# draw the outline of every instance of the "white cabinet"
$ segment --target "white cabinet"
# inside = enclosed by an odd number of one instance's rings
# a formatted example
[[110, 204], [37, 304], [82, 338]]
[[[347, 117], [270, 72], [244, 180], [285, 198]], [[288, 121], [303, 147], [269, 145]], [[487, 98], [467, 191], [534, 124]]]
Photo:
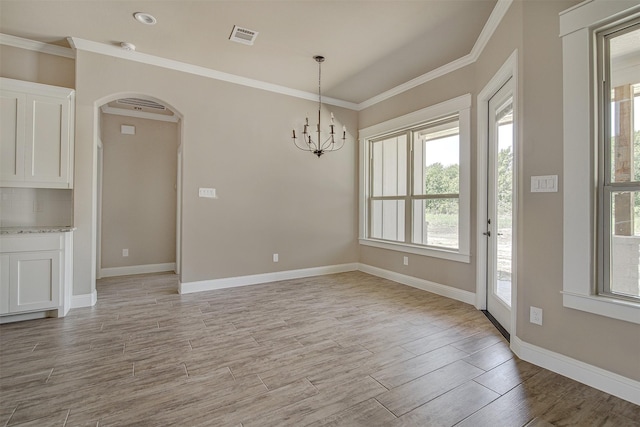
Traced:
[[73, 125], [75, 92], [71, 89], [33, 83], [4, 78], [0, 78], [0, 186], [7, 187], [52, 188], [73, 188]]
[[55, 233], [12, 235], [0, 237], [0, 316], [7, 316], [37, 312], [50, 312], [59, 317], [64, 316], [70, 307], [70, 268], [66, 265], [72, 261], [69, 250], [71, 245], [71, 232], [65, 233]]

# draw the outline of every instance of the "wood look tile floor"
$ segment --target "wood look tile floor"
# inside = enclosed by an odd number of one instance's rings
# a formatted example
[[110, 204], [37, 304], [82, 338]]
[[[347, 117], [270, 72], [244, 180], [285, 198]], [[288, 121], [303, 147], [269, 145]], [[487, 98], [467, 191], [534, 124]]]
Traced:
[[515, 358], [506, 342], [485, 317], [471, 306], [359, 272], [354, 272], [186, 295], [177, 294], [177, 276], [168, 273], [104, 279], [99, 281], [96, 307], [71, 310], [67, 317], [0, 325], [0, 425], [39, 426], [322, 426], [640, 426], [640, 407]]

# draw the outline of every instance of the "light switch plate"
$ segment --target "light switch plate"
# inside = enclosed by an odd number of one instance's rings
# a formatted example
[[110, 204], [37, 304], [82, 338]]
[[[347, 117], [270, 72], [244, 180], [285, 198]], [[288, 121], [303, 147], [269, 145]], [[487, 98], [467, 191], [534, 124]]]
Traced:
[[214, 188], [199, 188], [199, 197], [204, 198], [208, 198], [217, 199], [216, 189]]
[[558, 192], [558, 175], [550, 175], [548, 176], [531, 176], [531, 192]]

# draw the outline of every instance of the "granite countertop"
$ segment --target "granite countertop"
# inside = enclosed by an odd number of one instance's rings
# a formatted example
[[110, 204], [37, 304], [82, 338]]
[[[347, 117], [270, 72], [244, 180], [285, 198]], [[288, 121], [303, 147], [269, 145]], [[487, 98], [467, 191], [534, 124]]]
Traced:
[[43, 233], [50, 233], [69, 232], [75, 230], [76, 228], [72, 226], [19, 226], [15, 227], [0, 227], [0, 235], [28, 234]]

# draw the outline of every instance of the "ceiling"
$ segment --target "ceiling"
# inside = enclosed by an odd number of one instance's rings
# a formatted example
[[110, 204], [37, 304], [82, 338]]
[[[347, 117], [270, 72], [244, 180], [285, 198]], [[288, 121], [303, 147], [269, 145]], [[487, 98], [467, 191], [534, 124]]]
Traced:
[[[327, 57], [322, 66], [322, 95], [356, 103], [360, 103], [470, 53], [495, 5], [497, 0], [276, 0], [243, 1], [201, 0], [128, 1], [124, 0], [0, 0], [0, 33], [68, 47], [67, 36], [118, 46], [125, 41], [136, 45], [136, 51], [312, 93], [317, 93], [318, 66], [312, 57], [319, 54]], [[253, 46], [230, 42], [229, 37], [235, 24], [259, 33]], [[158, 21], [154, 26], [144, 25], [133, 19], [133, 14], [140, 11], [152, 14]]]

